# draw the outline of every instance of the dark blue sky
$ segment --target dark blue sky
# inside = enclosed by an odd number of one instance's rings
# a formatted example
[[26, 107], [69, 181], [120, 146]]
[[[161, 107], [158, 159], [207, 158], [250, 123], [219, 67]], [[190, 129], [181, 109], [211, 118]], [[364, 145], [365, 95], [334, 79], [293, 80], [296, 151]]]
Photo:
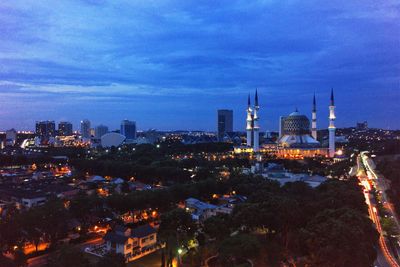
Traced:
[[354, 125], [356, 121], [368, 120], [371, 126], [387, 128], [400, 128], [400, 16], [400, 3], [394, 0], [334, 1], [233, 0], [203, 1], [59, 0], [1, 0], [0, 6], [0, 128], [33, 129], [34, 121], [48, 119], [73, 121], [75, 129], [80, 119], [89, 118], [94, 125], [102, 123], [115, 129], [123, 118], [136, 120], [140, 129], [193, 129], [216, 130], [216, 109], [221, 108], [234, 109], [235, 129], [244, 129], [247, 94], [259, 88], [261, 111], [261, 126], [264, 131], [278, 129], [278, 116], [291, 113], [297, 106], [301, 112], [310, 115], [313, 91], [317, 94], [319, 127], [327, 127], [329, 91], [332, 86], [335, 90], [337, 109], [337, 126], [341, 127]]

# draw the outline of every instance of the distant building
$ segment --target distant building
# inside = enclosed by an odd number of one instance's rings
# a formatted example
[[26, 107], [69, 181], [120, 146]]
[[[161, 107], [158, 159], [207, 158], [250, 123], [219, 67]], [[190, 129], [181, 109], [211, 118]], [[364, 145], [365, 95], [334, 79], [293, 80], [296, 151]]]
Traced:
[[82, 138], [90, 138], [91, 136], [90, 129], [91, 131], [91, 124], [89, 120], [86, 119], [81, 121], [81, 134]]
[[99, 139], [109, 131], [107, 126], [103, 125], [97, 125], [99, 126], [95, 127], [95, 137]]
[[133, 140], [136, 139], [137, 135], [136, 123], [137, 122], [128, 120], [124, 120], [121, 122], [120, 133], [123, 135], [129, 140]]
[[101, 146], [106, 148], [107, 147], [117, 147], [121, 145], [126, 139], [126, 137], [125, 136], [118, 133], [112, 132], [111, 133], [107, 133], [101, 136]]
[[368, 122], [366, 121], [362, 122], [361, 123], [359, 122], [357, 123], [356, 128], [358, 131], [364, 131], [368, 130]]
[[36, 122], [36, 135], [40, 137], [42, 139], [47, 140], [51, 137], [54, 137], [56, 134], [55, 126], [55, 122], [53, 121], [40, 121]]
[[17, 138], [17, 131], [15, 129], [11, 129], [6, 131], [6, 146], [14, 146], [16, 144]]
[[225, 110], [218, 110], [217, 113], [217, 121], [218, 135], [218, 139], [219, 141], [223, 141], [224, 135], [230, 132], [233, 132], [233, 110], [227, 110], [223, 109]]
[[60, 122], [58, 125], [58, 135], [61, 136], [69, 136], [73, 135], [73, 128], [72, 123], [68, 122]]

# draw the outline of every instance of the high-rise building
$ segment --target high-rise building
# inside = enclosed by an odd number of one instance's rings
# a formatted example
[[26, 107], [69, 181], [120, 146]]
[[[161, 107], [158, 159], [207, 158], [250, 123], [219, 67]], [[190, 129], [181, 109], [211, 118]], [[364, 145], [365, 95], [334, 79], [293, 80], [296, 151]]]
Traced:
[[233, 110], [228, 110], [224, 109], [222, 110], [218, 110], [218, 126], [217, 124], [218, 130], [218, 139], [219, 141], [223, 141], [224, 136], [226, 133], [233, 132]]
[[357, 122], [356, 129], [359, 131], [364, 131], [368, 130], [368, 122], [366, 121], [362, 122]]
[[6, 131], [6, 146], [14, 146], [16, 144], [17, 138], [17, 131], [15, 129], [11, 129]]
[[65, 122], [60, 122], [58, 125], [58, 135], [61, 136], [69, 136], [73, 135], [73, 128], [72, 123], [63, 121]]
[[99, 139], [104, 135], [107, 133], [108, 133], [108, 127], [104, 125], [99, 125], [95, 127], [95, 137]]
[[91, 131], [91, 124], [89, 120], [85, 119], [86, 120], [82, 120], [81, 123], [80, 128], [81, 126], [81, 134], [82, 138], [90, 138], [91, 136], [90, 129]]
[[42, 138], [47, 140], [50, 137], [54, 137], [56, 134], [55, 126], [55, 122], [53, 121], [37, 121], [36, 124], [36, 135]]
[[136, 123], [137, 122], [128, 120], [124, 120], [121, 122], [120, 133], [123, 135], [129, 140], [133, 140], [136, 139], [136, 134], [137, 130], [136, 127]]

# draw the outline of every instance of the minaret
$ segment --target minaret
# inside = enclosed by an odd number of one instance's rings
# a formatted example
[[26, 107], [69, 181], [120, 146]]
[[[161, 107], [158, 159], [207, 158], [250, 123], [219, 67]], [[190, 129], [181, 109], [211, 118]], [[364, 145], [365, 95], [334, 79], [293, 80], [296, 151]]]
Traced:
[[329, 155], [330, 157], [334, 157], [335, 153], [335, 132], [336, 128], [334, 124], [336, 118], [335, 116], [335, 112], [334, 97], [333, 88], [331, 91], [330, 105], [329, 108], [330, 115], [329, 113], [329, 129], [328, 127], [329, 133]]
[[312, 118], [312, 127], [311, 132], [312, 136], [316, 141], [317, 139], [317, 122], [316, 105], [316, 101], [315, 92], [314, 94], [313, 101]]
[[258, 97], [257, 88], [256, 90], [255, 97], [254, 116], [253, 121], [254, 119], [254, 127], [253, 125], [254, 137], [253, 152], [256, 153], [259, 151], [259, 121], [258, 112], [259, 108]]
[[250, 93], [248, 96], [247, 119], [246, 121], [247, 123], [246, 129], [247, 135], [246, 143], [248, 147], [251, 147], [252, 143], [252, 112], [250, 98]]

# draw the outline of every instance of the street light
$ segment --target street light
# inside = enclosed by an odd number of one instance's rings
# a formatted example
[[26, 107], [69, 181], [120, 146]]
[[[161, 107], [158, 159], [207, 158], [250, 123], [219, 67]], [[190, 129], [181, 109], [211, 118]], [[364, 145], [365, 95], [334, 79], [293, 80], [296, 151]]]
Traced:
[[183, 251], [180, 247], [177, 251], [178, 253], [178, 265], [179, 267], [182, 263], [182, 259], [181, 254], [182, 256]]

